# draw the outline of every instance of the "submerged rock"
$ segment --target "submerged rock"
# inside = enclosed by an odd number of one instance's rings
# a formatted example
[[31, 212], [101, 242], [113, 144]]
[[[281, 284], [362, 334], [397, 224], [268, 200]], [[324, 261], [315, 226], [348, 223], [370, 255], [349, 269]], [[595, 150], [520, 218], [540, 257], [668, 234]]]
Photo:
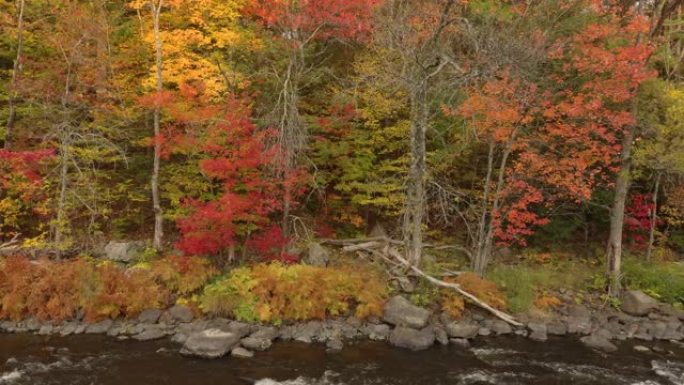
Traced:
[[221, 329], [208, 329], [202, 331], [193, 333], [188, 337], [180, 351], [181, 354], [206, 358], [218, 358], [224, 356], [234, 348], [239, 343], [240, 339], [238, 335], [234, 333], [220, 330]]
[[607, 352], [613, 352], [618, 350], [617, 346], [616, 346], [607, 339], [599, 335], [594, 334], [580, 338], [580, 341], [590, 348], [599, 350]]
[[405, 298], [401, 296], [394, 296], [385, 304], [383, 316], [384, 321], [397, 326], [404, 326], [417, 329], [421, 329], [425, 327], [431, 314], [429, 310], [416, 306], [411, 303]]
[[411, 328], [400, 326], [392, 331], [389, 338], [389, 342], [394, 346], [410, 349], [415, 351], [427, 349], [434, 344], [435, 338], [434, 332], [432, 327], [428, 327], [418, 330]]
[[231, 351], [231, 356], [233, 357], [246, 358], [252, 358], [254, 355], [254, 353], [242, 347], [239, 346], [234, 348]]

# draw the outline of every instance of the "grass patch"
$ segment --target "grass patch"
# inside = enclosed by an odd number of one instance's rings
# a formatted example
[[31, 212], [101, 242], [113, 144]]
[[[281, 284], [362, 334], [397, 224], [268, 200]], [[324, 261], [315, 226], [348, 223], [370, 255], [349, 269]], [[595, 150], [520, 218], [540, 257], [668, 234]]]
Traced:
[[624, 282], [627, 287], [631, 289], [641, 290], [650, 295], [655, 297], [664, 302], [672, 304], [680, 304], [684, 303], [684, 264], [673, 262], [648, 262], [639, 260], [635, 258], [628, 258], [624, 261], [623, 268]]
[[584, 263], [569, 261], [560, 261], [552, 264], [536, 264], [502, 265], [492, 268], [486, 277], [496, 283], [506, 293], [509, 310], [516, 313], [530, 310], [533, 306], [539, 295], [547, 291], [563, 289], [578, 290], [586, 289], [590, 284], [593, 277], [601, 268]]

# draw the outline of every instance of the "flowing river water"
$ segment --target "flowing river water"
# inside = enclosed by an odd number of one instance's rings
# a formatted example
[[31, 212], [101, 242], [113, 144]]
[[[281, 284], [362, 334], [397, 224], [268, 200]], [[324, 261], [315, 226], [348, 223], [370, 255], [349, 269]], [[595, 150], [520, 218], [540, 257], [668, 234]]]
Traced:
[[540, 385], [582, 384], [601, 385], [625, 384], [636, 385], [684, 385], [684, 346], [667, 343], [651, 346], [658, 350], [644, 353], [634, 351], [632, 343], [622, 343], [618, 352], [609, 354], [596, 353], [570, 338], [553, 339], [544, 343], [510, 337], [476, 341], [471, 349], [437, 346], [424, 352], [412, 352], [391, 347], [383, 343], [360, 342], [346, 346], [341, 352], [328, 353], [324, 346], [285, 342], [276, 343], [272, 348], [249, 359], [229, 358], [206, 360], [187, 358], [178, 354], [178, 347], [165, 340], [149, 342], [118, 341], [101, 336], [44, 337], [26, 334], [0, 334], [0, 385], [196, 385], [284, 384], [289, 385], [371, 385], [509, 384]]

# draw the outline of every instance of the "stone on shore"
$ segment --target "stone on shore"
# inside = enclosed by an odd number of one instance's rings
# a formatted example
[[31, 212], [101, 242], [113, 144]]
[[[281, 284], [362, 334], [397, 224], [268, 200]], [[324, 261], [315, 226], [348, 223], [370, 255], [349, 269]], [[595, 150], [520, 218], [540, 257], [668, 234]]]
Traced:
[[383, 319], [386, 322], [396, 326], [404, 326], [416, 329], [421, 329], [425, 327], [431, 314], [429, 310], [416, 306], [411, 303], [405, 298], [401, 296], [395, 296], [386, 303], [384, 308]]
[[238, 335], [234, 333], [220, 330], [221, 329], [209, 329], [197, 332], [190, 335], [179, 352], [184, 355], [195, 356], [205, 358], [219, 358], [224, 356], [230, 352], [239, 343], [240, 339]]
[[477, 323], [465, 322], [454, 321], [446, 325], [446, 331], [449, 337], [455, 338], [468, 339], [476, 337], [479, 333], [480, 327]]
[[435, 338], [434, 332], [432, 327], [426, 327], [420, 330], [401, 326], [399, 326], [392, 331], [389, 338], [390, 345], [405, 348], [416, 351], [426, 349], [430, 347], [434, 344]]
[[647, 315], [652, 310], [657, 309], [659, 305], [658, 301], [642, 292], [637, 290], [628, 290], [623, 293], [621, 300], [621, 307], [624, 312], [631, 315], [640, 316]]
[[613, 352], [618, 350], [618, 348], [606, 338], [602, 336], [594, 334], [580, 338], [580, 341], [590, 348], [607, 352]]

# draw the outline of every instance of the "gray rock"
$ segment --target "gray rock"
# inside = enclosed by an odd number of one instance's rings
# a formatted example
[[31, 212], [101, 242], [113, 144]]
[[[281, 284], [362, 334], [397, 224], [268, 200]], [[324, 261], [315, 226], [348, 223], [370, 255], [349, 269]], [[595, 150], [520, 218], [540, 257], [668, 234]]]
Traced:
[[590, 310], [586, 307], [582, 305], [572, 305], [567, 308], [568, 317], [570, 318], [585, 319], [585, 318], [589, 319], [591, 318], [591, 314]]
[[448, 345], [449, 343], [449, 337], [445, 329], [442, 325], [435, 325], [433, 328], [435, 336], [435, 339], [439, 344], [444, 345]]
[[334, 338], [336, 339], [331, 339], [327, 341], [326, 346], [327, 350], [332, 351], [340, 351], [344, 348], [344, 344], [342, 340], [338, 338]]
[[182, 323], [186, 323], [190, 322], [194, 319], [194, 315], [191, 309], [186, 306], [182, 305], [175, 305], [167, 311], [169, 315], [174, 321]]
[[470, 348], [470, 342], [467, 340], [469, 339], [459, 338], [451, 338], [450, 341], [451, 344], [455, 345], [464, 349], [466, 349]]
[[266, 339], [271, 340], [269, 341], [275, 340], [279, 335], [279, 330], [273, 327], [260, 327], [259, 329], [250, 335], [251, 338]]
[[633, 348], [634, 352], [635, 351], [644, 353], [652, 351], [651, 350], [651, 349], [645, 346], [641, 345], [637, 345], [633, 346]]
[[490, 329], [485, 327], [481, 327], [478, 331], [478, 335], [483, 336], [490, 336], [492, 333]]
[[2, 331], [10, 333], [14, 332], [14, 331], [16, 328], [17, 327], [15, 322], [9, 321], [3, 321], [1, 322], [0, 323], [0, 331]]
[[87, 334], [103, 334], [107, 333], [114, 323], [111, 319], [106, 319], [97, 323], [88, 325], [85, 330], [86, 335]]
[[24, 326], [26, 330], [31, 331], [38, 331], [43, 326], [36, 318], [32, 317], [24, 321]]
[[310, 343], [317, 339], [323, 329], [321, 322], [315, 321], [311, 321], [304, 324], [298, 325], [294, 327], [292, 338], [297, 341], [306, 343]]
[[166, 336], [166, 332], [160, 327], [149, 327], [142, 332], [133, 336], [132, 338], [139, 341], [148, 341], [153, 340], [160, 339]]
[[528, 338], [538, 341], [545, 341], [548, 339], [547, 334], [547, 325], [543, 323], [530, 322], [527, 326], [530, 331]]
[[315, 242], [309, 243], [307, 258], [305, 262], [310, 265], [315, 266], [323, 267], [327, 266], [330, 256], [330, 252], [324, 247], [320, 244]]
[[245, 348], [255, 351], [263, 351], [271, 347], [272, 343], [271, 339], [265, 338], [256, 338], [251, 336], [242, 339], [240, 343]]
[[110, 337], [115, 337], [122, 333], [123, 332], [123, 328], [121, 322], [117, 321], [114, 322], [114, 323], [107, 332], [106, 335]]
[[143, 247], [143, 243], [139, 242], [111, 241], [104, 247], [104, 258], [117, 262], [129, 263], [135, 260], [138, 254]]
[[39, 329], [38, 334], [41, 335], [49, 335], [53, 334], [54, 330], [54, 327], [51, 325], [44, 325]]
[[629, 314], [637, 316], [642, 316], [647, 314], [652, 310], [657, 309], [659, 305], [658, 301], [642, 292], [637, 290], [628, 290], [623, 293], [621, 300], [621, 307], [623, 311]]
[[580, 338], [580, 341], [587, 346], [591, 348], [607, 352], [612, 352], [617, 351], [617, 347], [607, 339], [595, 334], [594, 334]]
[[386, 303], [384, 307], [383, 319], [384, 321], [396, 326], [405, 326], [417, 329], [421, 329], [426, 326], [431, 313], [429, 310], [413, 305], [405, 298], [401, 296], [395, 296]]
[[158, 322], [160, 317], [161, 317], [162, 311], [158, 309], [148, 309], [146, 310], [145, 310], [141, 313], [140, 314], [138, 318], [138, 322], [142, 323], [153, 324]]
[[394, 346], [410, 349], [415, 351], [427, 349], [434, 344], [435, 336], [432, 327], [428, 327], [418, 330], [411, 328], [399, 326], [392, 331], [389, 338], [389, 342]]
[[252, 358], [254, 355], [254, 353], [242, 347], [239, 346], [234, 348], [231, 351], [231, 355], [232, 357], [243, 358]]
[[[247, 336], [251, 331], [251, 327], [247, 324], [237, 321], [230, 321], [227, 325], [227, 330], [232, 332], [236, 334], [241, 338]], [[212, 322], [209, 326], [216, 327], [217, 323]], [[221, 325], [220, 329], [224, 329]]]
[[239, 343], [240, 339], [238, 335], [234, 333], [220, 330], [221, 329], [208, 329], [202, 331], [196, 332], [190, 335], [185, 342], [180, 352], [181, 354], [206, 358], [218, 358], [226, 355]]
[[568, 330], [568, 328], [566, 324], [562, 322], [552, 322], [547, 325], [547, 333], [553, 335], [562, 336], [567, 334]]
[[386, 324], [379, 324], [377, 325], [368, 325], [366, 328], [368, 336], [371, 340], [379, 341], [383, 341], [388, 339], [391, 331], [389, 326]]
[[495, 320], [490, 323], [489, 328], [497, 335], [505, 335], [510, 334], [512, 333], [512, 329], [510, 325], [506, 322], [501, 320]]
[[453, 338], [463, 338], [467, 339], [477, 337], [480, 327], [478, 324], [473, 323], [465, 321], [465, 322], [454, 321], [446, 326], [446, 330], [448, 335]]
[[180, 344], [184, 344], [187, 340], [189, 337], [189, 333], [187, 332], [177, 332], [171, 337], [171, 341], [174, 343]]
[[590, 334], [592, 329], [591, 319], [588, 317], [570, 317], [567, 321], [567, 329], [568, 333], [575, 334]]
[[62, 327], [59, 334], [64, 337], [70, 335], [74, 334], [78, 326], [78, 322], [66, 322]]

